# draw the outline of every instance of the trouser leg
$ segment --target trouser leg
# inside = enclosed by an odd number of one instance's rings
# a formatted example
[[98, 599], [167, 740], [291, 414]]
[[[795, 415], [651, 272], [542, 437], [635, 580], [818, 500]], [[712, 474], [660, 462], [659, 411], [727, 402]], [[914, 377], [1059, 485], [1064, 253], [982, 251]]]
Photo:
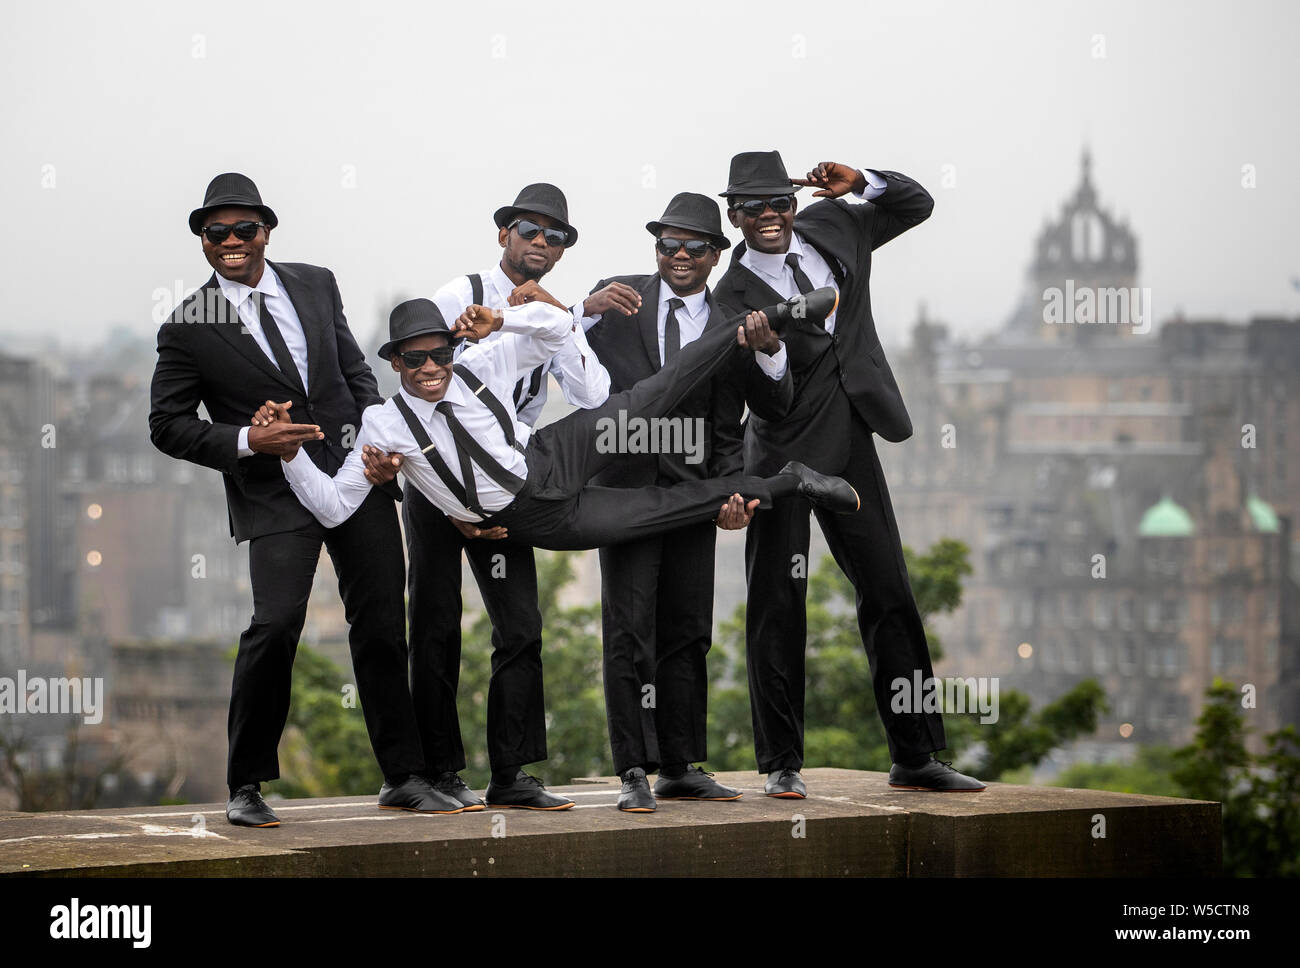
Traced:
[[381, 491], [372, 490], [357, 511], [343, 524], [326, 532], [324, 540], [334, 565], [349, 628], [349, 643], [360, 702], [373, 749], [385, 778], [395, 779], [426, 770], [408, 683], [408, 655], [403, 608], [405, 566], [400, 528], [393, 500]]
[[672, 531], [664, 536], [658, 595], [657, 629], [654, 678], [656, 699], [655, 718], [662, 763], [694, 763], [707, 759], [707, 715], [708, 683], [706, 659], [712, 640], [716, 527], [707, 522]]
[[616, 774], [639, 766], [653, 773], [660, 763], [656, 725], [657, 687], [655, 683], [655, 657], [657, 589], [662, 576], [660, 572], [661, 537], [657, 535], [600, 549], [602, 583], [603, 677], [609, 737]]
[[476, 539], [465, 542], [466, 553], [480, 589], [492, 627], [492, 660], [487, 705], [487, 743], [490, 765], [494, 771], [547, 759], [542, 650], [542, 620], [538, 605], [536, 564], [532, 547], [511, 542]]
[[308, 530], [267, 535], [251, 539], [248, 548], [253, 605], [252, 621], [241, 637], [235, 663], [228, 719], [228, 783], [231, 788], [279, 778], [277, 749], [289, 712], [293, 662], [320, 553], [323, 529]]
[[424, 756], [430, 774], [461, 771], [466, 764], [457, 710], [457, 696], [461, 657], [461, 550], [466, 541], [443, 513], [412, 486], [406, 486], [402, 504], [409, 558], [407, 579], [410, 649], [410, 688]]

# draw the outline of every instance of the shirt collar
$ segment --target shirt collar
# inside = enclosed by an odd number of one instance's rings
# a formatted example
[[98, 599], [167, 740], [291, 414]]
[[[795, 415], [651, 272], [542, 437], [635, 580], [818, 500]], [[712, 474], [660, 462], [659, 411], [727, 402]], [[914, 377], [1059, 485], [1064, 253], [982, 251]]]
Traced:
[[237, 309], [241, 308], [244, 301], [255, 291], [265, 296], [277, 297], [283, 295], [283, 289], [278, 277], [268, 262], [264, 267], [261, 278], [256, 286], [250, 287], [242, 283], [229, 280], [218, 274], [217, 279], [223, 294]]
[[[484, 276], [485, 280], [490, 281], [504, 301], [509, 297], [515, 286], [498, 263]], [[485, 299], [488, 298], [485, 291]]]
[[[683, 308], [692, 319], [698, 317], [704, 308], [707, 297], [707, 288], [696, 293], [682, 297], [678, 297], [667, 283], [661, 280], [659, 288], [659, 303], [663, 305], [673, 298], [681, 298], [684, 304]], [[667, 308], [663, 314], [667, 315]]]
[[798, 255], [802, 267], [805, 253], [805, 249], [797, 232], [792, 232], [790, 244], [786, 253], [766, 253], [755, 250], [747, 246], [741, 261], [752, 269], [771, 279], [781, 279], [786, 268], [785, 263], [786, 256], [791, 253]]
[[[422, 399], [409, 393], [404, 387], [399, 387], [399, 392], [419, 419], [425, 422], [429, 422], [436, 409], [436, 404]], [[443, 401], [449, 402], [456, 406], [464, 406], [472, 395], [467, 389], [459, 377], [453, 373], [451, 381], [443, 397]]]

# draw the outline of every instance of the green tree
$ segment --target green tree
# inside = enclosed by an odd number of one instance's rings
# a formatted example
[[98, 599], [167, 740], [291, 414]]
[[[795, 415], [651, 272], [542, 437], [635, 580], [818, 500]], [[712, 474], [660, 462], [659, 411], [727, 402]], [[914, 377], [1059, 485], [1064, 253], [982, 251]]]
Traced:
[[[871, 685], [870, 670], [854, 613], [855, 590], [830, 557], [824, 557], [808, 580], [805, 715], [805, 763], [877, 771], [888, 771], [891, 760]], [[999, 690], [999, 721], [981, 725], [978, 712], [946, 712], [945, 723], [950, 755], [965, 756], [969, 768], [984, 780], [995, 780], [1005, 772], [1038, 762], [1055, 747], [1096, 730], [1097, 715], [1105, 709], [1104, 692], [1095, 681], [1085, 680], [1036, 712], [1027, 696], [1011, 690]], [[710, 763], [719, 770], [751, 770], [755, 768], [744, 656], [744, 605], [722, 624], [710, 661], [711, 692]], [[927, 623], [931, 617], [954, 610], [961, 603], [963, 578], [971, 572], [968, 547], [961, 541], [943, 538], [922, 555], [903, 548], [915, 601], [925, 626], [933, 662], [943, 655], [942, 643]], [[974, 708], [968, 695], [965, 709]]]
[[1230, 876], [1300, 876], [1300, 735], [1291, 724], [1265, 736], [1266, 752], [1253, 757], [1245, 747], [1249, 731], [1241, 711], [1241, 694], [1235, 686], [1217, 677], [1206, 692], [1206, 702], [1198, 719], [1194, 742], [1174, 753], [1178, 765], [1172, 775], [1186, 797], [1222, 803], [1224, 874]]
[[1115, 792], [1176, 797], [1185, 795], [1182, 789], [1173, 778], [1172, 773], [1176, 766], [1175, 751], [1167, 746], [1140, 746], [1132, 763], [1075, 763], [1063, 770], [1051, 784], [1055, 786], [1084, 789], [1106, 790]]

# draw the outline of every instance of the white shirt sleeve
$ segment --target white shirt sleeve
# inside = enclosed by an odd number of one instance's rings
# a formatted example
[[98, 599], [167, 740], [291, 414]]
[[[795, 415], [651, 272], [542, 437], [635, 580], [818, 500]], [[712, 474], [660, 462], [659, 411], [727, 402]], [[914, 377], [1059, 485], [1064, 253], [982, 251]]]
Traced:
[[787, 365], [787, 356], [784, 342], [782, 342], [777, 352], [770, 355], [760, 352], [755, 352], [755, 359], [758, 365], [768, 377], [775, 381], [781, 380], [785, 373]]
[[251, 425], [241, 427], [238, 435], [237, 450], [237, 458], [243, 458], [253, 456], [255, 452], [248, 446], [248, 438]]
[[884, 193], [887, 187], [887, 180], [872, 169], [863, 168], [859, 169], [867, 182], [862, 193], [850, 192], [851, 197], [861, 200], [871, 200]]
[[611, 380], [607, 371], [587, 342], [582, 328], [576, 324], [571, 327], [570, 338], [555, 356], [550, 371], [556, 378], [567, 401], [574, 406], [585, 409], [591, 409], [604, 403], [609, 395]]
[[[375, 444], [372, 412], [382, 409], [382, 405], [373, 405], [367, 409], [353, 449], [333, 479], [322, 472], [300, 448], [292, 461], [281, 460], [281, 467], [292, 491], [299, 501], [326, 528], [336, 527], [348, 519], [364, 501], [372, 485], [365, 478], [362, 451], [365, 444]], [[387, 452], [396, 448], [377, 444], [380, 450]]]
[[503, 322], [500, 332], [521, 337], [513, 341], [517, 369], [520, 375], [545, 362], [565, 346], [573, 324], [571, 314], [544, 302], [533, 302], [503, 309]]

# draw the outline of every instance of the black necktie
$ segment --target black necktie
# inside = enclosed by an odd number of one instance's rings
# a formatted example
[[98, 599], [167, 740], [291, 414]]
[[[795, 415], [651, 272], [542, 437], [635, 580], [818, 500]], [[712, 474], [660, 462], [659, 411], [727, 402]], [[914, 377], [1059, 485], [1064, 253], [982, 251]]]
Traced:
[[800, 294], [806, 294], [813, 291], [814, 288], [809, 279], [800, 267], [800, 260], [798, 255], [794, 253], [788, 253], [784, 261], [791, 269], [794, 280]]
[[257, 300], [259, 308], [259, 316], [263, 332], [272, 351], [276, 364], [290, 382], [305, 396], [305, 392], [299, 372], [276, 321], [270, 312], [263, 293], [254, 293], [251, 297]]
[[680, 326], [675, 312], [684, 306], [684, 301], [677, 297], [671, 297], [668, 302], [669, 310], [665, 319], [664, 342], [664, 364], [671, 362], [681, 349]]
[[[472, 469], [469, 465], [470, 458], [494, 481], [513, 496], [518, 494], [524, 484], [523, 480], [506, 469], [479, 444], [454, 415], [452, 405], [444, 400], [436, 406], [437, 411], [444, 416], [457, 447], [462, 473], [466, 478], [465, 483], [467, 494], [471, 502], [477, 502], [477, 496], [473, 481]], [[477, 510], [472, 505], [470, 510]]]

